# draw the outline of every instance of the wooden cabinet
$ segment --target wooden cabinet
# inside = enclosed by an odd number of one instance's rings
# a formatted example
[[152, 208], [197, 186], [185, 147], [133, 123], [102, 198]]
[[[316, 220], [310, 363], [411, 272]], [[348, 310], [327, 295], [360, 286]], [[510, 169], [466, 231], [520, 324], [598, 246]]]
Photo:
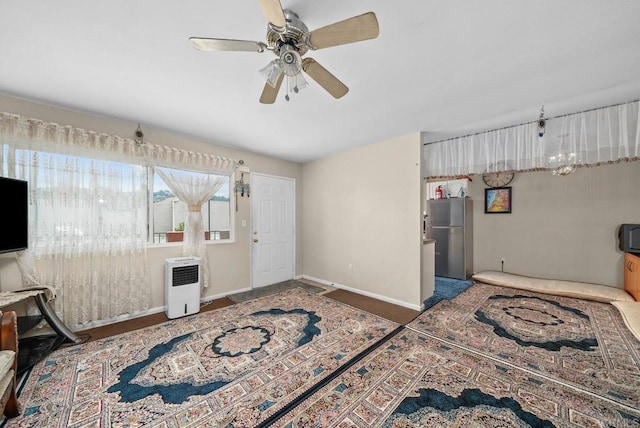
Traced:
[[630, 253], [625, 253], [624, 260], [624, 289], [633, 296], [636, 301], [640, 301], [640, 257]]

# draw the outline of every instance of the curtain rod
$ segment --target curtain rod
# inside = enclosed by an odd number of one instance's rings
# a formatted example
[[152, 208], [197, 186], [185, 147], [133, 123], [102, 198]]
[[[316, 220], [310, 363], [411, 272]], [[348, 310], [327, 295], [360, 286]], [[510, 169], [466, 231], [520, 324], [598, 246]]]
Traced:
[[[530, 121], [524, 122], [519, 124], [506, 126], [485, 131], [482, 131], [457, 137], [453, 137], [435, 141], [422, 143], [424, 145], [439, 143], [467, 137], [474, 136], [490, 132], [498, 131], [538, 122], [538, 119]], [[598, 107], [585, 110], [577, 112], [560, 115], [549, 118], [544, 118], [547, 120], [551, 120], [560, 118], [572, 115], [585, 113], [597, 110], [614, 107], [626, 104], [629, 104], [640, 101], [640, 100], [636, 99], [631, 101], [623, 102], [602, 107]]]

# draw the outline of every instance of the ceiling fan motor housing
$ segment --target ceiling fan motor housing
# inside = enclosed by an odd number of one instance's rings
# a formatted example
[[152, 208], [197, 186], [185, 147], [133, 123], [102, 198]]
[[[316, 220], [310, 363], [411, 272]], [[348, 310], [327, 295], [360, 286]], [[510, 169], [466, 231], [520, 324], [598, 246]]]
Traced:
[[286, 25], [283, 31], [278, 31], [279, 29], [271, 25], [268, 25], [266, 38], [268, 46], [273, 50], [274, 54], [280, 57], [284, 61], [282, 54], [283, 47], [290, 46], [297, 52], [298, 56], [304, 55], [308, 50], [307, 40], [309, 36], [309, 32], [308, 28], [299, 18], [297, 14], [287, 9], [283, 10], [286, 21]]

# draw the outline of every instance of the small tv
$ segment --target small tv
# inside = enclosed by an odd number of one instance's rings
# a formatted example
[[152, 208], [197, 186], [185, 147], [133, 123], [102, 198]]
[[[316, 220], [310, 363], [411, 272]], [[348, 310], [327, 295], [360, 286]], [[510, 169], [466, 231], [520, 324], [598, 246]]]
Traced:
[[6, 253], [24, 250], [28, 248], [28, 181], [4, 177], [0, 177], [0, 194], [4, 202], [2, 211], [3, 215], [3, 227], [4, 231], [0, 240], [0, 253]]
[[619, 249], [624, 252], [633, 253], [640, 253], [640, 224], [621, 224], [618, 233]]

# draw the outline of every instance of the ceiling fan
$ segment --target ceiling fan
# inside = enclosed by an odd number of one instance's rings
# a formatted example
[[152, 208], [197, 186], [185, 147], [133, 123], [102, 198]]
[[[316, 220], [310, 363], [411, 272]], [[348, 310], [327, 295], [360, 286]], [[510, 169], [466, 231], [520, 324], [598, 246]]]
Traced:
[[296, 92], [308, 85], [302, 74], [302, 70], [335, 98], [340, 98], [348, 92], [348, 87], [312, 58], [301, 58], [310, 50], [314, 50], [376, 38], [379, 33], [378, 21], [374, 13], [370, 12], [341, 21], [310, 31], [293, 11], [282, 8], [280, 0], [258, 0], [259, 5], [268, 23], [267, 27], [266, 42], [213, 38], [191, 37], [190, 41], [195, 48], [207, 51], [234, 51], [257, 52], [272, 51], [277, 57], [259, 72], [267, 79], [260, 100], [262, 104], [273, 104], [285, 77], [287, 78], [288, 89], [285, 98], [288, 102], [290, 91]]

